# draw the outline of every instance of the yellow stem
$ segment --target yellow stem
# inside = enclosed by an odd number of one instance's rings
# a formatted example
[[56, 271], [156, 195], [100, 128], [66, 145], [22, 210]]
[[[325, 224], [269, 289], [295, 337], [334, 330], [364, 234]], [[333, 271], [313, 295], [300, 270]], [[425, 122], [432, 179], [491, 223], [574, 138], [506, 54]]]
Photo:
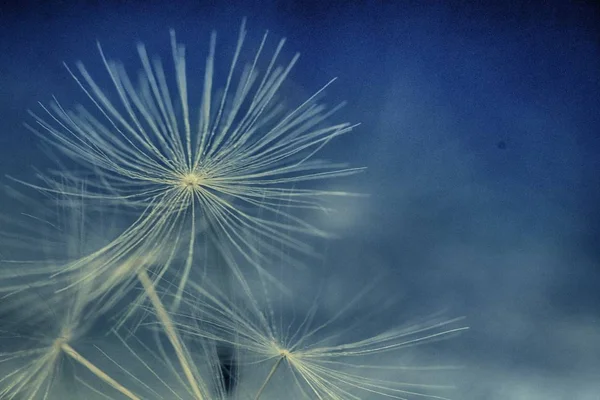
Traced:
[[175, 329], [174, 325], [163, 304], [157, 294], [153, 283], [148, 275], [146, 270], [142, 268], [138, 271], [137, 275], [145, 290], [156, 312], [158, 319], [162, 325], [165, 332], [171, 344], [175, 350], [178, 360], [186, 378], [194, 395], [197, 400], [202, 400], [204, 399], [199, 388], [191, 367], [184, 353], [183, 346]]
[[278, 358], [278, 359], [271, 369], [268, 375], [263, 384], [260, 388], [258, 392], [255, 397], [255, 400], [258, 400], [262, 394], [262, 393], [273, 376], [276, 370], [285, 356], [282, 356]]
[[115, 389], [123, 394], [127, 397], [132, 400], [142, 400], [138, 397], [136, 395], [120, 384], [85, 358], [67, 343], [63, 343], [59, 346], [63, 352], [76, 361], [84, 366], [100, 379], [111, 386]]

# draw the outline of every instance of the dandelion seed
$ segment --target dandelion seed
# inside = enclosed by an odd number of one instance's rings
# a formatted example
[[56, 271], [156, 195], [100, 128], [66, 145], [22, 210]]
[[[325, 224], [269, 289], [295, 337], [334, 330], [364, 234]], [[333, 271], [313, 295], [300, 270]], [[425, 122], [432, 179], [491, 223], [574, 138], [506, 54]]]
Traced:
[[[135, 86], [122, 64], [108, 59], [99, 45], [100, 54], [113, 85], [114, 93], [110, 94], [100, 87], [81, 63], [67, 69], [94, 105], [93, 111], [80, 107], [69, 112], [55, 100], [49, 107], [41, 106], [47, 117], [34, 115], [38, 126], [30, 128], [40, 137], [97, 179], [88, 182], [86, 198], [98, 204], [124, 206], [140, 211], [139, 218], [113, 242], [84, 260], [64, 268], [65, 273], [86, 267], [90, 258], [103, 257], [112, 261], [83, 275], [89, 280], [104, 275], [114, 260], [133, 252], [140, 255], [158, 247], [173, 255], [163, 261], [161, 276], [173, 266], [175, 257], [183, 257], [173, 308], [177, 308], [193, 267], [197, 232], [210, 225], [216, 242], [236, 252], [267, 276], [261, 266], [271, 253], [280, 252], [281, 248], [310, 253], [311, 247], [296, 238], [296, 234], [326, 236], [324, 232], [298, 218], [291, 210], [323, 210], [322, 199], [331, 196], [347, 196], [348, 192], [314, 189], [307, 185], [314, 181], [336, 178], [356, 173], [362, 170], [315, 159], [316, 154], [333, 139], [350, 131], [354, 126], [348, 123], [330, 125], [326, 122], [338, 107], [329, 110], [317, 101], [328, 84], [295, 108], [288, 108], [276, 97], [299, 57], [297, 53], [287, 64], [278, 65], [285, 40], [281, 40], [266, 64], [264, 72], [259, 72], [269, 35], [265, 33], [250, 63], [240, 67], [240, 60], [246, 37], [244, 20], [223, 88], [216, 90], [216, 33], [211, 34], [209, 54], [206, 60], [201, 104], [197, 109], [190, 103], [184, 47], [178, 43], [172, 31], [171, 38], [176, 90], [173, 91], [160, 60], [150, 59], [144, 46], [139, 44], [138, 51], [142, 67], [139, 84]], [[60, 177], [41, 176], [45, 185], [30, 185], [42, 190], [68, 195], [75, 193], [71, 187], [62, 183]], [[85, 177], [73, 178], [76, 184]]]
[[[72, 280], [65, 283], [69, 290], [64, 290], [65, 280], [50, 279], [57, 259], [52, 257], [45, 259], [43, 250], [41, 260], [28, 262], [3, 260], [4, 267], [10, 269], [2, 272], [16, 281], [26, 279], [23, 283], [8, 285], [3, 280], [0, 290], [4, 295], [2, 307], [5, 312], [16, 312], [19, 319], [27, 322], [29, 326], [46, 325], [50, 322], [53, 329], [43, 335], [31, 336], [32, 344], [27, 350], [3, 352], [0, 361], [22, 361], [25, 365], [9, 373], [3, 381], [6, 385], [1, 386], [0, 398], [19, 398], [26, 392], [31, 399], [48, 397], [65, 359], [73, 361], [84, 367], [102, 381], [130, 399], [140, 399], [132, 391], [123, 386], [76, 350], [73, 345], [85, 337], [95, 319], [114, 309], [118, 305], [115, 299], [125, 295], [127, 286], [121, 287], [121, 296], [106, 296], [118, 283], [129, 282], [137, 277], [140, 281], [176, 354], [190, 385], [194, 400], [206, 399], [200, 392], [203, 381], [190, 370], [189, 358], [164, 306], [154, 290], [154, 284], [146, 272], [147, 265], [157, 259], [156, 251], [142, 255], [130, 254], [127, 259], [107, 258], [110, 253], [101, 253], [102, 257], [81, 256], [87, 237], [87, 222], [81, 199], [69, 197], [56, 199], [64, 202], [56, 221], [52, 222], [51, 213], [37, 203], [36, 211], [41, 217], [27, 215], [28, 224], [10, 220], [12, 226], [21, 228], [27, 232], [42, 224], [50, 229], [50, 233], [26, 236], [14, 235], [16, 240], [9, 245], [5, 243], [4, 249], [8, 252], [23, 250], [23, 246], [32, 241], [50, 254], [61, 254], [63, 258], [75, 258], [77, 263], [87, 262], [86, 268], [81, 268], [65, 276]], [[98, 266], [110, 265], [109, 272], [96, 280], [80, 275]], [[32, 277], [44, 279], [43, 285], [28, 281]], [[95, 391], [93, 385], [85, 381], [78, 381], [89, 389]], [[16, 267], [27, 267], [21, 275]], [[58, 268], [65, 268], [62, 259]], [[118, 260], [121, 264], [110, 264]], [[11, 237], [8, 231], [4, 236]]]
[[[304, 318], [276, 316], [272, 304], [261, 307], [247, 282], [240, 282], [241, 306], [213, 286], [190, 284], [191, 292], [185, 292], [189, 311], [179, 311], [177, 325], [182, 334], [223, 343], [237, 350], [238, 367], [246, 366], [255, 372], [258, 365], [270, 365], [253, 397], [257, 400], [265, 397], [277, 374], [286, 375], [288, 384], [285, 389], [290, 393], [296, 393], [304, 398], [327, 399], [362, 399], [366, 397], [404, 399], [448, 399], [441, 393], [451, 387], [410, 381], [384, 379], [380, 375], [394, 373], [398, 376], [410, 373], [426, 374], [453, 367], [441, 366], [382, 365], [380, 356], [397, 354], [401, 350], [443, 339], [468, 329], [457, 324], [461, 319], [447, 320], [435, 320], [387, 330], [373, 336], [345, 343], [340, 341], [344, 334], [357, 327], [346, 326], [340, 329], [334, 327], [335, 323], [362, 296], [358, 296], [332, 318], [320, 324], [314, 324], [317, 307], [316, 301]], [[244, 387], [246, 394], [250, 388]]]
[[[3, 329], [0, 344], [6, 351], [0, 352], [0, 365], [8, 369], [0, 381], [0, 399], [46, 399], [55, 394], [55, 387], [61, 384], [67, 361], [89, 372], [101, 383], [108, 385], [131, 400], [140, 400], [135, 394], [123, 386], [82, 354], [76, 348], [88, 335], [94, 322], [101, 315], [99, 303], [92, 303], [95, 281], [83, 281], [67, 293], [54, 293], [65, 283], [52, 278], [48, 275], [61, 268], [68, 259], [80, 257], [86, 242], [84, 211], [74, 197], [66, 200], [71, 204], [57, 210], [48, 210], [44, 205], [16, 192], [11, 192], [24, 203], [32, 206], [36, 214], [23, 214], [21, 219], [3, 217], [2, 248], [6, 254], [17, 255], [24, 252], [31, 257], [34, 252], [40, 259], [25, 261], [0, 259], [2, 274], [0, 288]], [[85, 387], [93, 390], [94, 384], [76, 376], [77, 381]], [[24, 349], [16, 350], [9, 345], [23, 346], [23, 341], [28, 343]], [[77, 279], [74, 274], [66, 278]]]
[[[87, 302], [87, 286], [80, 286], [75, 296], [66, 301], [41, 299], [41, 303], [33, 304], [39, 314], [44, 310], [45, 324], [39, 323], [42, 317], [38, 315], [36, 324], [24, 324], [9, 331], [3, 331], [2, 343], [27, 340], [29, 345], [23, 350], [12, 350], [0, 353], [0, 364], [9, 364], [11, 369], [0, 379], [0, 398], [10, 400], [23, 399], [45, 399], [55, 395], [54, 389], [61, 381], [65, 362], [69, 360], [92, 374], [101, 383], [109, 386], [131, 400], [141, 399], [74, 348], [86, 336], [97, 313]], [[93, 388], [95, 384], [76, 377], [78, 381], [86, 387]], [[109, 392], [104, 388], [107, 397]], [[19, 334], [19, 330], [26, 333]], [[27, 333], [33, 329], [34, 333]]]

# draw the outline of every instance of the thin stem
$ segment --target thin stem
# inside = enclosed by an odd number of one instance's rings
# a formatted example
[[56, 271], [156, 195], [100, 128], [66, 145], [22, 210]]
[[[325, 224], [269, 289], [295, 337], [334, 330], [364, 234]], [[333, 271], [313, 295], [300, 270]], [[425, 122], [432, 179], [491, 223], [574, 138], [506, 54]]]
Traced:
[[285, 356], [282, 356], [278, 358], [278, 359], [271, 369], [267, 377], [257, 393], [254, 400], [258, 400], [262, 394], [262, 393], [273, 376], [276, 370]]
[[108, 375], [85, 358], [67, 343], [62, 343], [60, 347], [63, 352], [76, 361], [84, 366], [100, 379], [111, 386], [118, 391], [127, 397], [132, 400], [142, 400], [140, 398], [123, 386], [116, 381]]
[[200, 389], [194, 376], [190, 365], [184, 353], [183, 346], [175, 329], [174, 325], [156, 291], [152, 282], [145, 269], [142, 268], [138, 271], [137, 275], [145, 290], [156, 312], [158, 318], [171, 344], [175, 350], [178, 360], [186, 378], [194, 395], [197, 400], [203, 400], [204, 398], [201, 393]]

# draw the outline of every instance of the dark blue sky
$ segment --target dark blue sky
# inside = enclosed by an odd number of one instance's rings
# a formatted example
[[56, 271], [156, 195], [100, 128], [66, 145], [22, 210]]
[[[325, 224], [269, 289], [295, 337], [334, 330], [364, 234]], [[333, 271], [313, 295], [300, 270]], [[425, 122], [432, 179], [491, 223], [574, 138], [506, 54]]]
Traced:
[[494, 6], [480, 2], [357, 2], [347, 7], [338, 2], [203, 2], [63, 2], [52, 4], [42, 1], [0, 9], [0, 172], [27, 179], [33, 166], [43, 168], [50, 165], [37, 148], [37, 140], [21, 124], [31, 120], [26, 111], [57, 96], [67, 106], [84, 99], [62, 64], [81, 60], [100, 77], [104, 73], [95, 44], [99, 40], [107, 54], [135, 70], [138, 65], [135, 44], [142, 40], [153, 54], [170, 57], [168, 29], [175, 28], [179, 41], [186, 44], [190, 68], [198, 67], [198, 77], [188, 74], [192, 85], [200, 85], [210, 30], [217, 29], [225, 66], [244, 15], [248, 18], [249, 42], [256, 42], [267, 28], [275, 38], [288, 37], [285, 55], [302, 54], [291, 83], [302, 94], [309, 94], [333, 77], [340, 78], [328, 92], [330, 102], [349, 101], [339, 118], [362, 123], [356, 132], [334, 144], [327, 155], [369, 168], [367, 173], [344, 182], [351, 189], [371, 193], [370, 199], [341, 204], [342, 212], [330, 222], [343, 238], [329, 245], [327, 255], [333, 271], [347, 271], [367, 277], [377, 270], [387, 275], [382, 288], [397, 293], [406, 316], [446, 309], [450, 316], [466, 315], [473, 330], [450, 346], [453, 359], [468, 367], [458, 382], [462, 398], [503, 399], [596, 399], [600, 389], [591, 377], [600, 374], [600, 86], [600, 13], [590, 2], [501, 2]]

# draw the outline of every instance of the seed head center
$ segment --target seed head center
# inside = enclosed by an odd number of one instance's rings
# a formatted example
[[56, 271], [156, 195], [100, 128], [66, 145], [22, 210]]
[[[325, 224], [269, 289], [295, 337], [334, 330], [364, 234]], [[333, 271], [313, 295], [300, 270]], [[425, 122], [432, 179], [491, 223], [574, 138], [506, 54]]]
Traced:
[[53, 348], [59, 352], [62, 347], [62, 346], [70, 341], [70, 336], [68, 333], [64, 333], [55, 339], [55, 340], [53, 344]]
[[282, 358], [289, 358], [291, 354], [289, 350], [285, 349], [281, 349], [280, 348], [279, 353]]
[[202, 178], [199, 174], [195, 173], [188, 173], [181, 178], [181, 184], [184, 188], [191, 189], [189, 190], [194, 189], [200, 187], [202, 180]]

